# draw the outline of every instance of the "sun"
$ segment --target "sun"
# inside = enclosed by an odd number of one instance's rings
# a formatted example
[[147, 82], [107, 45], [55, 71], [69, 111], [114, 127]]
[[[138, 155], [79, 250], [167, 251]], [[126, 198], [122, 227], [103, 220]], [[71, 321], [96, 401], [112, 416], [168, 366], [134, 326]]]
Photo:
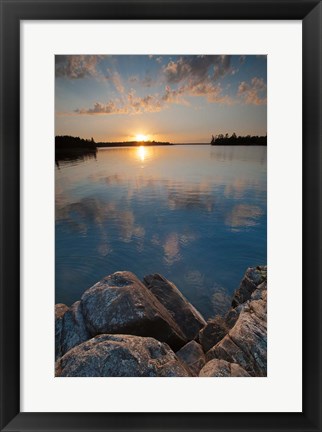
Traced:
[[135, 138], [137, 142], [144, 142], [148, 140], [148, 136], [143, 134], [137, 134]]

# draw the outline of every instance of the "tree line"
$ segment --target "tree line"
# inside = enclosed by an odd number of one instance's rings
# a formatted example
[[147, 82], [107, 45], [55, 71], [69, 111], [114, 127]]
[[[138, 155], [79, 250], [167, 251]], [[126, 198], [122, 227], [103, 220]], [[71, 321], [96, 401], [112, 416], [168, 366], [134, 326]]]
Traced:
[[267, 135], [265, 136], [253, 136], [249, 135], [245, 136], [238, 136], [234, 132], [230, 137], [227, 132], [225, 135], [221, 134], [214, 136], [213, 134], [212, 136], [210, 144], [213, 145], [257, 145], [266, 146], [267, 144]]
[[97, 147], [120, 147], [124, 146], [128, 147], [135, 146], [142, 146], [140, 145], [148, 146], [169, 145], [173, 145], [169, 142], [153, 141], [142, 141], [144, 142], [138, 141], [124, 141], [120, 142], [100, 142], [96, 143]]
[[138, 142], [138, 141], [109, 142], [95, 142], [93, 138], [89, 139], [84, 139], [79, 137], [75, 137], [67, 135], [63, 136], [55, 136], [55, 147], [57, 151], [77, 150], [84, 150], [95, 151], [99, 147], [107, 147], [130, 146], [134, 146], [143, 145], [147, 146], [162, 145], [173, 145], [169, 142], [153, 141]]
[[66, 135], [64, 136], [56, 136], [55, 139], [55, 144], [56, 150], [78, 149], [91, 150], [96, 150], [96, 144], [93, 138], [89, 139], [84, 139], [79, 137], [75, 137]]

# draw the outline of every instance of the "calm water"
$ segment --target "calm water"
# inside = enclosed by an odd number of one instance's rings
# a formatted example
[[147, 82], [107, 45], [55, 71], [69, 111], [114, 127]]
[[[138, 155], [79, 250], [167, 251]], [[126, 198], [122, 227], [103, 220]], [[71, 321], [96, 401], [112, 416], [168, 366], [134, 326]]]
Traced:
[[99, 149], [97, 156], [83, 160], [61, 162], [56, 168], [56, 302], [62, 302], [68, 305], [79, 299], [83, 291], [103, 277], [118, 270], [130, 270], [140, 278], [149, 273], [160, 273], [175, 283], [187, 298], [208, 318], [224, 311], [229, 307], [233, 291], [237, 288], [246, 268], [266, 263], [267, 232], [266, 179], [266, 147], [218, 147], [193, 145], [185, 146]]

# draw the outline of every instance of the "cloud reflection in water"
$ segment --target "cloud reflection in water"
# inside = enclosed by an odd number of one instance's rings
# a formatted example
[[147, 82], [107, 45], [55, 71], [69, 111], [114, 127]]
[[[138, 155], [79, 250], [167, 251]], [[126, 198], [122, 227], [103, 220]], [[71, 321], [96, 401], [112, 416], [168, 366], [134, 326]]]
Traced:
[[[79, 298], [83, 290], [103, 276], [118, 270], [131, 270], [141, 277], [149, 273], [159, 272], [171, 279], [207, 318], [225, 308], [246, 267], [266, 263], [266, 149], [260, 148], [247, 149], [227, 148], [214, 149], [209, 146], [174, 146], [165, 148], [159, 147], [149, 147], [144, 155], [136, 148], [116, 148], [98, 151], [97, 158], [71, 165], [65, 164], [56, 170], [56, 269], [57, 275], [63, 267], [65, 275], [70, 265], [71, 274], [75, 274], [75, 262], [88, 262], [86, 278], [75, 277], [75, 287], [69, 277], [58, 276], [56, 286], [56, 300], [70, 304]], [[144, 161], [144, 172], [139, 168]]]

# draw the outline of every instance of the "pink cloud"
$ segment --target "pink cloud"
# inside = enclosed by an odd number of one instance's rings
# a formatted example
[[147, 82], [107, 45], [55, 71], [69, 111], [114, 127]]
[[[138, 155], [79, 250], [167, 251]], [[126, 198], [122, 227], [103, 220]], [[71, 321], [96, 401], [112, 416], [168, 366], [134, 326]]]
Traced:
[[265, 105], [267, 102], [267, 86], [262, 78], [253, 77], [250, 83], [244, 81], [239, 84], [238, 90], [237, 94], [245, 104], [261, 105]]

